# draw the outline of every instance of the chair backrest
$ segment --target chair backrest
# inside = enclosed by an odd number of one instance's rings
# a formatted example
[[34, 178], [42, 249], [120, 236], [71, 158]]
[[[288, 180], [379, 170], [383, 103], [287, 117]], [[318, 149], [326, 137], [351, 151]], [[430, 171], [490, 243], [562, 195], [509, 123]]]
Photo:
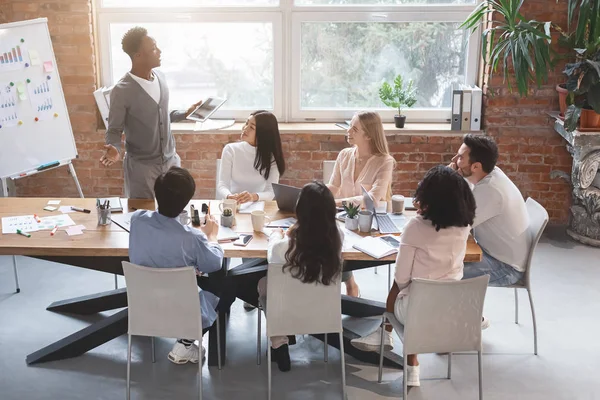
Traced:
[[406, 354], [436, 353], [481, 350], [481, 324], [484, 301], [489, 279], [488, 274], [475, 278], [458, 281], [439, 281], [419, 279], [413, 279], [410, 288], [404, 334], [404, 349]]
[[215, 188], [215, 198], [216, 200], [220, 200], [222, 199], [220, 195], [219, 194], [218, 188], [220, 176], [220, 173], [221, 159], [217, 159], [216, 162], [216, 169]]
[[327, 286], [315, 283], [306, 284], [291, 276], [288, 268], [283, 272], [281, 263], [270, 263], [268, 267], [267, 304], [267, 336], [282, 336], [294, 334], [331, 333], [342, 331], [341, 308], [341, 276], [334, 282]]
[[530, 236], [531, 243], [527, 260], [524, 282], [527, 286], [530, 281], [530, 274], [532, 258], [536, 247], [549, 220], [549, 216], [544, 207], [532, 198], [527, 198], [526, 203], [526, 207], [529, 218], [529, 223], [528, 232]]
[[335, 165], [335, 161], [325, 160], [323, 162], [323, 183], [328, 184], [333, 173], [333, 169]]
[[139, 266], [126, 261], [122, 262], [127, 288], [129, 334], [136, 335], [193, 339], [202, 339], [202, 327], [200, 303], [195, 271], [193, 267], [171, 268], [155, 268]]

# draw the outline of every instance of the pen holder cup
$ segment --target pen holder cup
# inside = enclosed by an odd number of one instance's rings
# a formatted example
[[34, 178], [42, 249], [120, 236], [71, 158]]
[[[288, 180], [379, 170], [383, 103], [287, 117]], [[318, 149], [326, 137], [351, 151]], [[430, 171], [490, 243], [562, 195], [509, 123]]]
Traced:
[[111, 210], [109, 209], [105, 209], [97, 208], [98, 220], [98, 224], [99, 226], [110, 225], [111, 223]]

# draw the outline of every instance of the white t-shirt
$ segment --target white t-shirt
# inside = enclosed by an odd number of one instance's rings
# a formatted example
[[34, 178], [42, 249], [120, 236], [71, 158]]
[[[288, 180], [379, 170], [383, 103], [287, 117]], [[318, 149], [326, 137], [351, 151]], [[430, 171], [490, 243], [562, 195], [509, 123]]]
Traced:
[[153, 80], [151, 81], [141, 78], [129, 72], [129, 74], [148, 94], [158, 105], [160, 98], [160, 87], [158, 79], [156, 75], [152, 73]]
[[476, 214], [473, 226], [474, 237], [483, 250], [498, 260], [510, 265], [518, 271], [524, 272], [531, 241], [528, 233], [529, 219], [524, 200], [519, 190], [511, 180], [496, 166], [493, 171], [475, 185], [473, 189], [473, 194], [476, 201]]
[[222, 153], [217, 192], [218, 198], [226, 199], [228, 195], [245, 191], [258, 194], [260, 200], [272, 200], [274, 197], [272, 183], [279, 183], [280, 173], [274, 161], [271, 167], [269, 176], [266, 180], [254, 167], [257, 148], [244, 141], [227, 144], [224, 148]]

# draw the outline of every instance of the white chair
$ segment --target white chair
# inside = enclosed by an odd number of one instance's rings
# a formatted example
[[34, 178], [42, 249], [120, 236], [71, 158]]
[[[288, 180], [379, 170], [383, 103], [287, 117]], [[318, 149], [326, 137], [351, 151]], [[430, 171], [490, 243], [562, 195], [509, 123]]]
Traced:
[[[478, 355], [479, 385], [479, 400], [483, 399], [482, 382], [482, 367], [481, 363], [482, 343], [481, 324], [484, 300], [489, 280], [488, 274], [475, 278], [458, 281], [436, 281], [421, 279], [413, 279], [411, 284], [405, 325], [401, 324], [391, 312], [384, 313], [383, 322], [388, 321], [397, 332], [403, 343], [403, 356], [406, 363], [408, 354], [448, 353], [448, 374], [446, 378], [451, 379], [451, 352], [477, 351]], [[383, 330], [382, 328], [379, 373], [378, 380], [381, 384], [384, 348], [383, 344]], [[408, 392], [406, 371], [403, 380], [403, 399], [407, 400]]]
[[[127, 288], [128, 314], [128, 344], [127, 367], [127, 400], [130, 399], [131, 341], [132, 335], [150, 336], [152, 347], [152, 360], [154, 363], [154, 337], [184, 338], [202, 340], [202, 318], [195, 271], [193, 267], [171, 268], [153, 268], [140, 266], [127, 262], [122, 262]], [[202, 360], [199, 360], [199, 380], [198, 397], [202, 400]], [[218, 344], [218, 364], [221, 369], [220, 342]], [[217, 332], [219, 330], [217, 317]]]
[[530, 274], [533, 255], [536, 247], [549, 220], [549, 216], [545, 208], [532, 198], [526, 199], [526, 206], [529, 219], [529, 225], [528, 230], [531, 240], [532, 240], [527, 260], [525, 274], [522, 282], [508, 287], [509, 288], [514, 288], [515, 298], [515, 324], [518, 324], [518, 294], [517, 289], [522, 288], [526, 289], [528, 294], [532, 314], [532, 318], [534, 333], [534, 354], [538, 355], [537, 344], [537, 329], [535, 311], [531, 292], [530, 281]]
[[[290, 275], [288, 269], [283, 273], [282, 264], [269, 264], [268, 269], [267, 302], [266, 313], [266, 331], [267, 337], [321, 333], [325, 334], [324, 347], [324, 354], [326, 363], [328, 354], [327, 333], [339, 333], [342, 376], [342, 398], [346, 400], [345, 358], [343, 344], [343, 331], [341, 313], [341, 281], [339, 280], [327, 286], [320, 284], [305, 284]], [[268, 344], [268, 399], [271, 400], [271, 346]]]
[[328, 184], [333, 173], [333, 169], [335, 165], [335, 161], [328, 160], [324, 160], [323, 163], [323, 183]]

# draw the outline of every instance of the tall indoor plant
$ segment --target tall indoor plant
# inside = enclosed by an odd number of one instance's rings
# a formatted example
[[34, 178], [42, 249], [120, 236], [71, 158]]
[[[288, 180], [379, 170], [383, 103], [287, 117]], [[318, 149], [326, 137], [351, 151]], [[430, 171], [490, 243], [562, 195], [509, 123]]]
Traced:
[[387, 82], [383, 82], [383, 83], [379, 90], [379, 94], [381, 101], [386, 105], [398, 109], [398, 115], [394, 115], [395, 126], [398, 128], [403, 128], [406, 120], [406, 116], [402, 115], [402, 108], [404, 107], [411, 108], [416, 102], [416, 90], [413, 86], [413, 80], [409, 80], [408, 84], [405, 87], [403, 77], [399, 73], [394, 80], [394, 88]]

